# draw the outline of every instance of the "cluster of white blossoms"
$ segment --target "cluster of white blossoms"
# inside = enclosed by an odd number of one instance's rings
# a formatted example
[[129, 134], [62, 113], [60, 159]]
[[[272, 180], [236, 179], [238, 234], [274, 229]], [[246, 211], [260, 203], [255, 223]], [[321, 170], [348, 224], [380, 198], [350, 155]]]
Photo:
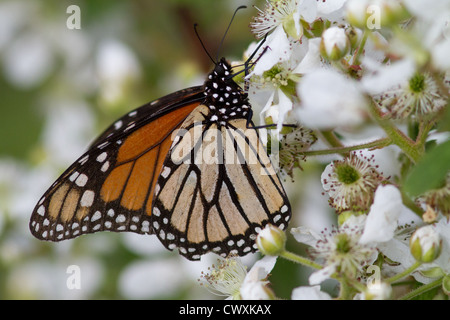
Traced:
[[[251, 44], [244, 57], [257, 50], [255, 62], [246, 79], [253, 108], [260, 111], [261, 123], [276, 126], [280, 149], [281, 170], [293, 177], [293, 168], [301, 168], [299, 162], [313, 156], [334, 154], [336, 160], [326, 165], [320, 179], [331, 206], [339, 216], [337, 226], [318, 233], [310, 228], [292, 226], [291, 233], [297, 241], [308, 246], [308, 259], [285, 251], [286, 239], [273, 230], [261, 232], [256, 241], [261, 252], [267, 256], [279, 256], [316, 269], [309, 278], [310, 286], [294, 288], [291, 299], [372, 299], [411, 298], [437, 287], [436, 295], [450, 294], [450, 185], [448, 129], [450, 125], [449, 99], [450, 59], [450, 1], [444, 0], [346, 0], [266, 0], [265, 8], [257, 8], [257, 14], [250, 26], [260, 42]], [[397, 151], [395, 160], [397, 170], [387, 175], [381, 172], [371, 151], [390, 146]], [[407, 277], [423, 285], [400, 298], [393, 285]], [[341, 285], [338, 297], [321, 291], [320, 283], [331, 278]], [[234, 297], [246, 298], [242, 293], [249, 289], [242, 276]], [[260, 276], [252, 283], [252, 287], [267, 288], [267, 278]], [[260, 290], [250, 297], [265, 299], [273, 297], [267, 290]], [[293, 129], [285, 124], [296, 124], [298, 129]], [[272, 269], [266, 267], [264, 276]]]

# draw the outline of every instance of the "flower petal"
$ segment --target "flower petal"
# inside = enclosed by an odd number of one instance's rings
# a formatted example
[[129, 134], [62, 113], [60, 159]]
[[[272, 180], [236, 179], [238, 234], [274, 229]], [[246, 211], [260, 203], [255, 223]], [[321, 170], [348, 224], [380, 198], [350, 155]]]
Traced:
[[320, 290], [320, 285], [315, 285], [317, 286], [303, 286], [295, 288], [292, 292], [291, 299], [294, 300], [332, 300], [331, 296], [327, 293]]
[[317, 285], [330, 278], [332, 274], [336, 271], [336, 264], [330, 264], [325, 267], [319, 270], [312, 273], [309, 278], [309, 284], [312, 285]]
[[391, 185], [381, 186], [380, 184], [375, 193], [375, 198], [368, 215], [363, 233], [360, 239], [360, 243], [379, 242], [383, 242], [391, 240], [393, 237], [398, 224], [398, 219], [403, 209], [401, 194], [397, 188]]

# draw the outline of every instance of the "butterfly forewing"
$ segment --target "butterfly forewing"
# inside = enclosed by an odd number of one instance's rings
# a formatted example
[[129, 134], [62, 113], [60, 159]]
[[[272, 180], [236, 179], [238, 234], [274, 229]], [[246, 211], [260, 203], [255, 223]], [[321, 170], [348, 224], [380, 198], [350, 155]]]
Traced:
[[30, 231], [38, 238], [44, 240], [58, 241], [75, 237], [85, 233], [91, 233], [104, 230], [115, 231], [130, 231], [140, 233], [151, 233], [150, 220], [154, 188], [164, 160], [172, 142], [171, 134], [199, 103], [198, 98], [203, 96], [197, 86], [147, 104], [129, 113], [117, 121], [94, 142], [90, 149], [65, 171], [39, 201], [33, 212], [30, 222]]

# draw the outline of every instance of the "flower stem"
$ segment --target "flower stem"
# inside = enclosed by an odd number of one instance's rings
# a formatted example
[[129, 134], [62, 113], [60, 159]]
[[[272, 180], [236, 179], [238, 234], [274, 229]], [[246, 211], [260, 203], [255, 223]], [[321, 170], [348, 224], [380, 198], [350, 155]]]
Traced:
[[409, 300], [417, 296], [434, 288], [442, 284], [443, 278], [444, 277], [440, 277], [440, 278], [428, 284], [423, 285], [420, 287], [416, 289], [411, 291], [403, 296], [398, 299], [400, 300]]
[[360, 61], [359, 60], [361, 55], [364, 50], [364, 47], [368, 38], [369, 34], [369, 30], [365, 29], [359, 46], [354, 57], [353, 61], [353, 65], [359, 65], [360, 63]]
[[294, 262], [297, 263], [317, 269], [321, 269], [323, 268], [321, 265], [314, 262], [306, 258], [300, 256], [288, 251], [284, 250], [280, 255], [282, 257], [286, 259]]
[[423, 148], [418, 148], [414, 142], [402, 132], [388, 119], [384, 119], [381, 112], [372, 101], [369, 105], [370, 112], [375, 120], [385, 132], [391, 140], [393, 144], [397, 145], [415, 164], [422, 156], [423, 152]]
[[328, 149], [320, 150], [310, 150], [301, 152], [302, 155], [309, 156], [325, 155], [338, 153], [341, 154], [346, 154], [349, 152], [362, 149], [371, 149], [382, 148], [392, 144], [391, 138], [383, 138], [368, 143], [351, 146], [336, 147]]
[[333, 131], [329, 130], [327, 131], [320, 131], [320, 133], [324, 139], [331, 147], [335, 147], [335, 148], [339, 147], [343, 147], [343, 145], [341, 141], [337, 138]]
[[416, 269], [423, 263], [416, 261], [413, 265], [402, 272], [395, 275], [385, 280], [388, 283], [392, 283], [398, 280], [399, 280], [413, 272]]

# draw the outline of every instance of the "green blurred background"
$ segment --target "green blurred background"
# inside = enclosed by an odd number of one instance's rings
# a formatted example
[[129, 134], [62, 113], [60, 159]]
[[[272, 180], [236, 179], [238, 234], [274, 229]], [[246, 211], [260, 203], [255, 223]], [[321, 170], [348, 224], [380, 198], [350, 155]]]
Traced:
[[[235, 9], [244, 3], [249, 8], [240, 11], [227, 36], [220, 54], [230, 59], [241, 59], [243, 53], [254, 39], [248, 26], [257, 11], [252, 5], [263, 8], [265, 1], [225, 0], [173, 0], [163, 1], [143, 0], [123, 1], [113, 0], [77, 1], [45, 0], [0, 1], [0, 279], [0, 299], [204, 299], [218, 298], [197, 284], [197, 279], [216, 259], [209, 255], [200, 262], [190, 262], [173, 252], [166, 251], [155, 237], [129, 234], [99, 233], [60, 243], [46, 243], [33, 238], [28, 230], [29, 217], [38, 199], [53, 182], [85, 149], [98, 133], [124, 113], [158, 97], [189, 86], [201, 84], [212, 64], [204, 52], [193, 30], [193, 24], [198, 22], [200, 35], [210, 53], [215, 56], [225, 30]], [[271, 278], [277, 294], [282, 298], [289, 298], [292, 288], [306, 283], [303, 270], [288, 262], [278, 261]], [[66, 23], [71, 14], [65, 11], [71, 5], [77, 5], [81, 10], [81, 29], [68, 29]], [[69, 289], [70, 265], [77, 265], [81, 273], [81, 289]], [[259, 255], [245, 257], [244, 262], [250, 266]], [[295, 206], [301, 199], [294, 196], [291, 200]]]

